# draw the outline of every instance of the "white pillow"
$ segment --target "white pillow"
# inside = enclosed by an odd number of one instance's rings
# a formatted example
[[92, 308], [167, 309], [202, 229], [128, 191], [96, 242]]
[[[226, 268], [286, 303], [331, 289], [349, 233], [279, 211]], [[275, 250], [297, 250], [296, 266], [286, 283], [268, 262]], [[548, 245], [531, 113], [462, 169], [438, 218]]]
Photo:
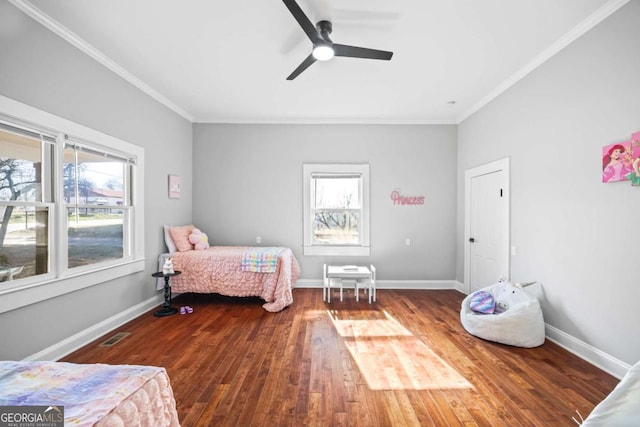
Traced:
[[175, 244], [172, 239], [169, 231], [171, 227], [170, 225], [164, 225], [164, 235], [165, 243], [168, 249], [170, 254], [172, 254], [177, 251], [177, 248]]

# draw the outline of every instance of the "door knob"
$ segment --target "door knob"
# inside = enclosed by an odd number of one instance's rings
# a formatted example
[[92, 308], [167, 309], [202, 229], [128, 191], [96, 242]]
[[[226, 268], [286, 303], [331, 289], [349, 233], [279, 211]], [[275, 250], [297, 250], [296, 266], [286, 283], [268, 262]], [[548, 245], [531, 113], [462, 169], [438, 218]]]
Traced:
[[474, 243], [475, 241], [475, 240], [472, 236], [470, 239], [469, 237], [469, 242]]

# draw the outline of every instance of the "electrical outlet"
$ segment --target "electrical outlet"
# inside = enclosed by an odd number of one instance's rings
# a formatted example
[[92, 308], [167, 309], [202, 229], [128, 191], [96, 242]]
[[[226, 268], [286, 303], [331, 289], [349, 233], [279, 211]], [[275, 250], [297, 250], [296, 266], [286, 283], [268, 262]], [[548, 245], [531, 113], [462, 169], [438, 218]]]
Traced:
[[516, 256], [517, 253], [516, 246], [512, 246], [511, 249], [511, 254], [512, 256]]
[[410, 246], [411, 244], [411, 240], [410, 238], [406, 238], [405, 240], [405, 244], [406, 246]]
[[257, 236], [256, 239], [256, 243], [259, 244], [261, 243], [261, 236]]

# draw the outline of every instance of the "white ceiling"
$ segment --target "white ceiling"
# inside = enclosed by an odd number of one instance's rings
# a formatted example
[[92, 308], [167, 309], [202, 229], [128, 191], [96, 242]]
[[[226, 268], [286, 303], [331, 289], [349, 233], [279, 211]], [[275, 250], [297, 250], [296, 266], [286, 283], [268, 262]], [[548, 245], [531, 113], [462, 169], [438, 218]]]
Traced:
[[337, 43], [394, 51], [392, 61], [339, 58], [314, 64], [292, 82], [285, 79], [310, 52], [311, 44], [281, 0], [214, 1], [207, 0], [10, 0], [17, 6], [163, 103], [191, 121], [225, 123], [458, 123], [628, 1], [627, 0], [298, 0], [300, 6], [314, 23], [322, 19], [333, 21], [332, 39]]

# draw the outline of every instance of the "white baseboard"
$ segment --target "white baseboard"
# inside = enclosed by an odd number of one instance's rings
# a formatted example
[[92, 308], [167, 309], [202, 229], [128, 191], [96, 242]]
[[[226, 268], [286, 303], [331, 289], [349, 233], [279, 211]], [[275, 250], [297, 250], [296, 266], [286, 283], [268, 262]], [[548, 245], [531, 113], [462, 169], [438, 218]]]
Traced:
[[[419, 290], [458, 289], [460, 283], [454, 280], [376, 280], [376, 289], [393, 289], [410, 290], [414, 289]], [[299, 279], [296, 283], [295, 288], [322, 288], [322, 279]]]
[[453, 281], [455, 282], [455, 289], [462, 293], [467, 294], [465, 284], [461, 282], [457, 281]]
[[163, 302], [163, 295], [157, 295], [132, 307], [71, 336], [39, 352], [25, 358], [24, 361], [56, 361], [91, 342], [97, 338], [145, 313]]
[[627, 372], [631, 366], [623, 362], [592, 346], [548, 324], [545, 324], [545, 330], [546, 338], [562, 347], [572, 353], [615, 377], [621, 379]]

